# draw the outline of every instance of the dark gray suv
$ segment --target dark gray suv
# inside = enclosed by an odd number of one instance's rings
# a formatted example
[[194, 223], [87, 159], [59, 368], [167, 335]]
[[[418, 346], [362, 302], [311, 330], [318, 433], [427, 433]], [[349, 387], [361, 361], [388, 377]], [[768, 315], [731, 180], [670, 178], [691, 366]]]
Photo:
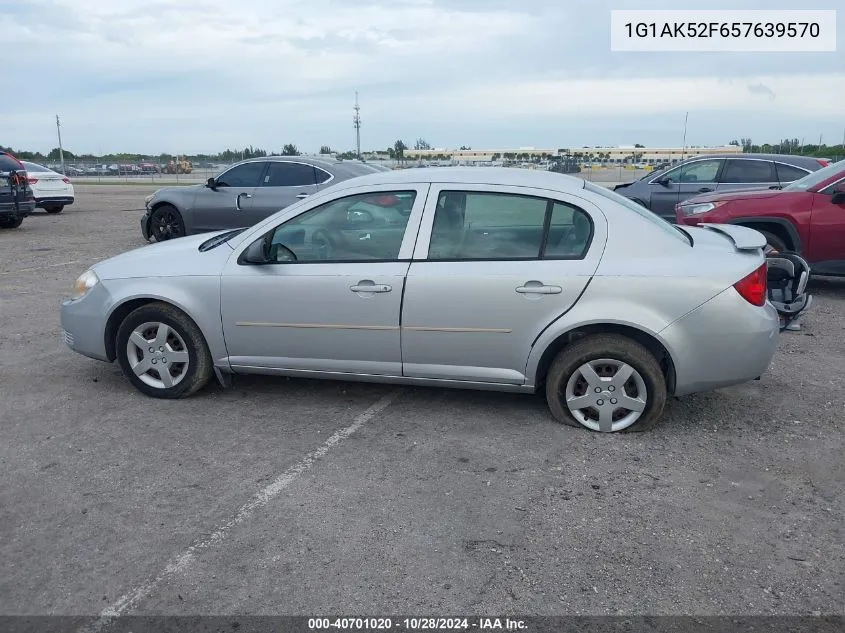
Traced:
[[773, 154], [716, 154], [692, 158], [672, 167], [651, 173], [637, 181], [614, 186], [616, 192], [639, 203], [670, 222], [675, 222], [675, 205], [688, 198], [703, 193], [748, 189], [778, 188], [801, 178], [827, 165], [827, 161], [811, 157]]
[[250, 159], [232, 165], [206, 183], [189, 186], [173, 186], [160, 189], [145, 199], [146, 212], [141, 219], [141, 229], [144, 239], [160, 241], [198, 233], [251, 226], [283, 208], [338, 182], [382, 171], [384, 167], [355, 160], [343, 161], [329, 157], [287, 156], [270, 156]]

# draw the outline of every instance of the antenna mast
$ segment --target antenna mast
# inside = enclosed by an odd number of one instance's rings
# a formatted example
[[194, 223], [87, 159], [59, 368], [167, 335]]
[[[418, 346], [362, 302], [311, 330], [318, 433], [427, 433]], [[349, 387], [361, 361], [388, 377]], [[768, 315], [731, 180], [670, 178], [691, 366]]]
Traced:
[[361, 161], [360, 134], [361, 119], [360, 116], [360, 107], [358, 101], [358, 93], [356, 90], [355, 95], [355, 100], [354, 111], [355, 113], [353, 119], [354, 127], [356, 131], [356, 151], [357, 159]]

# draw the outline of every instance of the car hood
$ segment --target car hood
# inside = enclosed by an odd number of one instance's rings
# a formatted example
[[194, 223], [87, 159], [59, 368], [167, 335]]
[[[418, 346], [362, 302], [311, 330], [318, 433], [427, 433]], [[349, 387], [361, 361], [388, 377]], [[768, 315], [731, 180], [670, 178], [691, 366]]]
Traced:
[[101, 280], [152, 277], [205, 276], [217, 276], [234, 250], [225, 243], [204, 252], [199, 251], [200, 245], [210, 239], [228, 231], [215, 232], [189, 236], [143, 246], [123, 253], [95, 264], [92, 268]]
[[781, 190], [767, 189], [750, 189], [746, 190], [737, 190], [720, 193], [700, 194], [687, 199], [682, 203], [685, 205], [707, 203], [707, 202], [728, 201], [751, 199], [757, 200], [771, 198], [785, 194]]

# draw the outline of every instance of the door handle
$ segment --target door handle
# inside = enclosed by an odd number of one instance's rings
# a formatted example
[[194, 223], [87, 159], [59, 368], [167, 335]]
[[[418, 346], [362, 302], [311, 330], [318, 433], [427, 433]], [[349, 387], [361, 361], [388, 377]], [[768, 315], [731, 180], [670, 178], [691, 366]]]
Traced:
[[295, 196], [298, 199], [303, 199], [309, 196], [309, 194], [305, 193], [301, 193]]
[[350, 290], [353, 292], [376, 293], [384, 293], [389, 292], [393, 289], [390, 285], [382, 284], [376, 284], [369, 280], [362, 280], [356, 285], [350, 286]]
[[704, 187], [703, 187], [699, 189], [698, 192], [702, 193], [714, 191], [713, 190], [712, 188]]
[[526, 285], [520, 286], [515, 289], [517, 293], [524, 294], [558, 294], [562, 292], [562, 288], [560, 286], [546, 285], [539, 282], [528, 282]]
[[245, 198], [249, 199], [253, 197], [252, 194], [246, 193], [239, 193], [236, 198], [236, 210], [240, 211], [242, 210], [240, 204], [241, 197], [245, 197]]

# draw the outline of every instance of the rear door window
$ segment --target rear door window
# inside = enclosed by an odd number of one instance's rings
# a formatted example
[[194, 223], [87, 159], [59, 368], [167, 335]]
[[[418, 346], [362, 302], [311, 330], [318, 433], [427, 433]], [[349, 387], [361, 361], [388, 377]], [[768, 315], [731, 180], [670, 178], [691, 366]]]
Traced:
[[263, 182], [263, 187], [278, 187], [307, 186], [316, 184], [315, 171], [313, 166], [301, 163], [277, 161], [271, 161]]
[[810, 172], [799, 168], [781, 163], [775, 163], [776, 170], [778, 178], [776, 179], [781, 183], [789, 183], [800, 179], [807, 175]]
[[777, 177], [775, 173], [773, 162], [764, 160], [746, 159], [728, 159], [725, 168], [721, 177], [720, 182], [728, 184], [747, 184], [770, 183], [777, 182]]

